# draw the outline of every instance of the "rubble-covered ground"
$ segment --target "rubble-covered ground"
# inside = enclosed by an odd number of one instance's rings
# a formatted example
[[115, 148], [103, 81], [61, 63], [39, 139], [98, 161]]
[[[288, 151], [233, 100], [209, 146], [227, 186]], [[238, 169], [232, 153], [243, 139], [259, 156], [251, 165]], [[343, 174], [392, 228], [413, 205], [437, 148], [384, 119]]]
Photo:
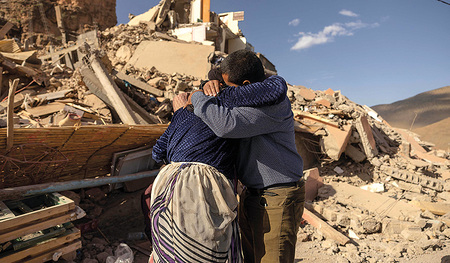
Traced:
[[[298, 237], [296, 256], [297, 262], [448, 262], [450, 238], [450, 154], [442, 150], [434, 149], [430, 143], [420, 141], [416, 134], [392, 127], [368, 107], [351, 101], [337, 90], [315, 91], [302, 86], [289, 85], [288, 96], [291, 101], [296, 122], [297, 146], [307, 163], [307, 202], [304, 206], [314, 217], [304, 218]], [[71, 69], [67, 63], [48, 61], [42, 65], [33, 63], [31, 55], [22, 60], [17, 57], [23, 47], [12, 42], [6, 51], [17, 50], [16, 55], [0, 54], [0, 62], [3, 68], [3, 87], [9, 86], [7, 81], [20, 78], [14, 102], [15, 113], [14, 120], [17, 128], [31, 128], [112, 124], [125, 123], [122, 114], [105, 100], [95, 81], [90, 74], [92, 58], [101, 65], [120, 90], [116, 92], [127, 96], [141, 117], [136, 119], [136, 124], [168, 123], [173, 112], [171, 102], [175, 95], [198, 89], [202, 79], [177, 72], [164, 73], [155, 68], [138, 69], [128, 63], [141, 41], [180, 41], [164, 31], [159, 31], [150, 23], [142, 23], [136, 26], [120, 25], [98, 32], [99, 45], [91, 50], [83, 50], [87, 56]], [[108, 256], [113, 256], [120, 243], [126, 243], [134, 253], [135, 262], [146, 262], [150, 248], [143, 235], [144, 223], [140, 207], [140, 197], [143, 190], [127, 193], [117, 185], [63, 192], [88, 214], [74, 224], [82, 228], [82, 249], [66, 260], [87, 263], [105, 263]], [[7, 91], [1, 95], [0, 111], [6, 116]], [[73, 47], [76, 43], [68, 43], [55, 49], [55, 52]], [[44, 49], [37, 49], [39, 56], [45, 56]], [[0, 126], [7, 127], [3, 117]], [[122, 71], [126, 76], [116, 74]]]

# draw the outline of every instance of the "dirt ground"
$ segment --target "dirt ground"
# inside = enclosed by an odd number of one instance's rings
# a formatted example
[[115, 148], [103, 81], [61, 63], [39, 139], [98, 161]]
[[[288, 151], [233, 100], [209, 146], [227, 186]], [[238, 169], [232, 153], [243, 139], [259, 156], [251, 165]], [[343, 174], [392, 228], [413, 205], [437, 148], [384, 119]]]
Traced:
[[[134, 253], [134, 262], [139, 263], [145, 263], [148, 261], [149, 245], [148, 241], [144, 239], [137, 240], [128, 238], [129, 233], [143, 232], [144, 228], [144, 224], [143, 217], [140, 206], [140, 196], [144, 190], [140, 190], [132, 193], [125, 193], [122, 188], [111, 192], [105, 200], [107, 202], [102, 205], [103, 210], [99, 218], [98, 230], [91, 231], [83, 234], [83, 247], [75, 262], [91, 263], [96, 261], [86, 261], [85, 256], [90, 253], [90, 257], [95, 259], [96, 255], [99, 251], [92, 248], [92, 241], [96, 238], [105, 240], [111, 248], [115, 248], [120, 243], [125, 243], [131, 247]], [[346, 253], [335, 254], [331, 248], [324, 248], [326, 242], [310, 241], [305, 242], [298, 242], [296, 249], [296, 257], [295, 262], [307, 263], [328, 262], [358, 262], [356, 254], [359, 253], [353, 244], [344, 247], [340, 246], [338, 248]], [[392, 261], [390, 262], [411, 263], [435, 263], [450, 262], [450, 246], [445, 246], [442, 250], [434, 251], [415, 257], [411, 257], [407, 260]], [[302, 228], [299, 232], [299, 239], [301, 238], [302, 232]], [[371, 262], [384, 262], [375, 259]]]

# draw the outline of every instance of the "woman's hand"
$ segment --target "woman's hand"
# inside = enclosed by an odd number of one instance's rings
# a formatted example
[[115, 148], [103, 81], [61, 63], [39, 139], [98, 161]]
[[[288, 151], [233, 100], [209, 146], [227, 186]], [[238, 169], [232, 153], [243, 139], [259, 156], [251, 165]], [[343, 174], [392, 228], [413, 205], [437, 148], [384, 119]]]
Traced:
[[212, 96], [217, 96], [220, 90], [220, 82], [217, 80], [209, 80], [203, 87], [203, 91], [205, 95]]
[[175, 112], [182, 107], [183, 107], [187, 104], [189, 93], [181, 93], [174, 97], [173, 102], [173, 106], [174, 112]]

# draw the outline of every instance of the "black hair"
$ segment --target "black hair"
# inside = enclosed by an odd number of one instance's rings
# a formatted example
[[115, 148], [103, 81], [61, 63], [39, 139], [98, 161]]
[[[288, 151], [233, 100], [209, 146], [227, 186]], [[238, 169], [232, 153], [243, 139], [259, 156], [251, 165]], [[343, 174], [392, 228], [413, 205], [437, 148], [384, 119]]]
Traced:
[[243, 81], [247, 80], [251, 83], [264, 81], [265, 77], [264, 68], [261, 61], [253, 51], [247, 50], [242, 49], [234, 52], [228, 55], [222, 62], [220, 66], [221, 72], [228, 75], [228, 81], [235, 84], [239, 85], [243, 85]]

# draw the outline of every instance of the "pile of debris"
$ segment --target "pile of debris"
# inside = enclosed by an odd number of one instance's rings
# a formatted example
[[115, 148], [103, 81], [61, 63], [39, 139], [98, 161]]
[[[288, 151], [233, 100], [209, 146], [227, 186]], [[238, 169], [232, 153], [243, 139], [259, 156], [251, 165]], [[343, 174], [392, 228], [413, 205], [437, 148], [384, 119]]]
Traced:
[[[315, 141], [305, 140], [305, 146], [318, 157], [320, 166], [306, 171], [307, 183], [306, 211], [303, 218], [316, 228], [304, 227], [304, 233], [300, 234], [303, 240], [323, 241], [324, 237], [328, 241], [319, 243], [328, 253], [338, 255], [352, 262], [394, 262], [400, 258], [409, 258], [443, 248], [449, 245], [450, 231], [450, 163], [449, 153], [442, 150], [431, 150], [428, 143], [418, 140], [418, 136], [405, 130], [393, 128], [369, 107], [356, 104], [341, 94], [330, 89], [323, 91], [313, 91], [301, 86], [289, 86], [289, 95], [297, 123], [296, 132], [309, 133], [316, 137]], [[348, 250], [349, 243], [356, 243], [357, 247], [351, 244], [352, 249]]]
[[[34, 49], [11, 38], [0, 41], [0, 101], [0, 127], [31, 128], [97, 126], [112, 130], [113, 124], [140, 125], [169, 123], [173, 114], [172, 100], [177, 94], [198, 89], [210, 69], [226, 54], [242, 48], [253, 49], [236, 24], [244, 18], [241, 12], [219, 14], [211, 13], [199, 15], [200, 1], [174, 1], [162, 0], [160, 4], [152, 8], [146, 13], [132, 18], [128, 25], [119, 25], [100, 31], [79, 32], [77, 37], [63, 37], [60, 45], [49, 45], [42, 49]], [[430, 143], [422, 142], [412, 133], [392, 127], [369, 107], [354, 103], [336, 90], [314, 91], [302, 86], [287, 85], [295, 121], [297, 149], [304, 159], [306, 171], [307, 200], [304, 218], [309, 224], [304, 224], [299, 234], [299, 241], [313, 241], [329, 253], [351, 262], [391, 262], [440, 249], [448, 245], [450, 234], [450, 157], [448, 152], [430, 149]], [[79, 255], [77, 260], [97, 259], [102, 263], [107, 255], [112, 255], [115, 246], [108, 246], [96, 237], [88, 235], [83, 238], [83, 255]], [[86, 169], [82, 178], [87, 178], [87, 163], [126, 133], [121, 131], [116, 137], [86, 154], [86, 161], [80, 161], [79, 170]], [[103, 212], [97, 203], [86, 197], [80, 201], [90, 220], [98, 218]], [[276, 74], [276, 69], [265, 57], [259, 54], [268, 73]], [[96, 163], [97, 167], [109, 166], [114, 152], [108, 152], [104, 163]], [[0, 40], [13, 27], [7, 22], [0, 31]], [[69, 138], [62, 140], [61, 149], [69, 144]], [[60, 29], [63, 20], [55, 16]], [[112, 190], [103, 192], [103, 196], [111, 194]], [[69, 31], [60, 30], [62, 37]], [[109, 174], [109, 170], [102, 170], [103, 175]], [[142, 133], [136, 133], [135, 138], [142, 137]], [[152, 144], [150, 140], [139, 145]], [[85, 140], [81, 135], [77, 140]], [[10, 89], [5, 88], [9, 81]]]

